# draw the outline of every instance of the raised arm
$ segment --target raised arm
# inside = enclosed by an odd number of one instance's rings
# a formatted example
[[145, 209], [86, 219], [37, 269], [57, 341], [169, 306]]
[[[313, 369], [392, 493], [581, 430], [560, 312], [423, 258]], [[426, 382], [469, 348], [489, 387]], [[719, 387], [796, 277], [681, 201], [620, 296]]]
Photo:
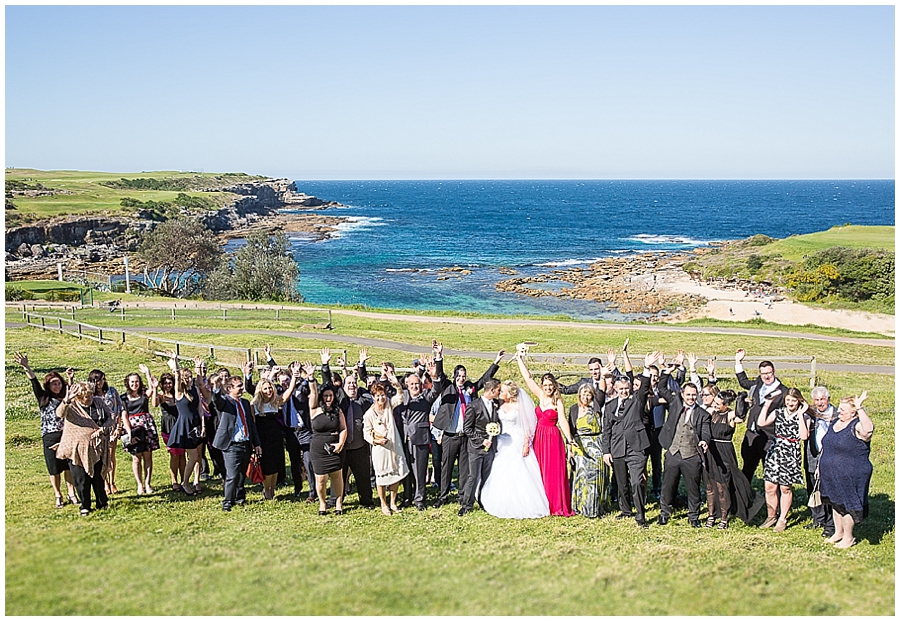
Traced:
[[212, 401], [212, 395], [208, 387], [208, 383], [206, 375], [207, 368], [206, 367], [206, 363], [199, 358], [194, 358], [195, 368], [195, 372], [196, 378], [195, 383], [204, 399], [209, 403]]
[[770, 409], [775, 397], [781, 394], [782, 391], [780, 389], [766, 395], [764, 402], [758, 416], [757, 422], [758, 426], [762, 427], [770, 425], [774, 422], [776, 415], [776, 411], [769, 412]]
[[539, 386], [533, 379], [524, 361], [524, 351], [517, 351], [515, 357], [521, 374], [527, 386], [539, 401], [543, 395], [543, 394]]
[[854, 405], [857, 411], [858, 421], [855, 432], [858, 438], [866, 442], [870, 442], [874, 429], [874, 424], [863, 407], [863, 403], [867, 397], [867, 392], [865, 389], [860, 396], [854, 398]]
[[742, 362], [745, 356], [745, 350], [741, 348], [736, 351], [735, 358], [735, 373], [740, 386], [745, 389], [749, 390], [754, 384], [747, 376], [742, 364]]
[[309, 386], [309, 392], [308, 403], [310, 411], [310, 415], [318, 406], [318, 387], [314, 376], [315, 368], [311, 362], [308, 361], [303, 364], [303, 368], [306, 373]]
[[174, 377], [174, 396], [177, 401], [182, 398], [183, 394], [181, 390], [181, 379], [178, 367], [176, 354], [173, 352], [169, 352], [169, 357], [167, 360], [167, 364]]
[[479, 379], [476, 383], [476, 391], [481, 391], [483, 388], [486, 381], [493, 378], [493, 377], [499, 369], [499, 364], [505, 354], [505, 350], [500, 350], [492, 364]]

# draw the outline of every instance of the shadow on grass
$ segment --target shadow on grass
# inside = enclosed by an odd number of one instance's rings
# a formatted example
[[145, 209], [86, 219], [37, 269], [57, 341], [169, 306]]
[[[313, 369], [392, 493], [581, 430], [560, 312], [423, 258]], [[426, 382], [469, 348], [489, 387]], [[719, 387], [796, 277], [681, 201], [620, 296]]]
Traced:
[[879, 493], [869, 497], [869, 512], [867, 518], [853, 531], [857, 538], [864, 538], [872, 545], [880, 543], [885, 534], [894, 530], [895, 522], [895, 502], [887, 494]]

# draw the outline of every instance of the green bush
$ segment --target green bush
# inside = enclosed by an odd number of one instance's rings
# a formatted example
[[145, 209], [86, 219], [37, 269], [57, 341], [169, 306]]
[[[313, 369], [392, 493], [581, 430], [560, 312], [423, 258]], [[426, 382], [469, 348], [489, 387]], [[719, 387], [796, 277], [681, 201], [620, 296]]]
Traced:
[[836, 246], [813, 253], [787, 277], [787, 285], [794, 289], [795, 296], [801, 301], [816, 301], [828, 297], [856, 302], [863, 302], [869, 300], [892, 300], [894, 295], [895, 261], [894, 254], [883, 250], [857, 249]]
[[31, 291], [23, 289], [21, 287], [6, 285], [6, 301], [14, 301], [33, 300], [35, 296]]

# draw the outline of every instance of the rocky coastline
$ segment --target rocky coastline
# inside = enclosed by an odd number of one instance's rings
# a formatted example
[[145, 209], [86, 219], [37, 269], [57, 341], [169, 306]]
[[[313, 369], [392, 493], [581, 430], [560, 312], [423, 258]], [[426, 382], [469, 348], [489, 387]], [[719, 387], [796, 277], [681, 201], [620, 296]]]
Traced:
[[[57, 263], [63, 263], [64, 270], [70, 272], [82, 271], [108, 273], [123, 273], [124, 258], [138, 249], [142, 239], [159, 223], [144, 212], [138, 211], [134, 217], [93, 215], [58, 217], [5, 230], [6, 280], [57, 278]], [[182, 215], [196, 218], [216, 234], [223, 241], [244, 237], [255, 229], [270, 232], [283, 231], [290, 235], [304, 235], [317, 242], [332, 237], [346, 217], [294, 212], [344, 207], [336, 202], [322, 200], [299, 191], [294, 183], [286, 179], [267, 179], [263, 181], [220, 187], [208, 187], [204, 191], [229, 193], [235, 196], [226, 206], [197, 214], [182, 209]], [[132, 271], [140, 268], [136, 257], [131, 256]]]

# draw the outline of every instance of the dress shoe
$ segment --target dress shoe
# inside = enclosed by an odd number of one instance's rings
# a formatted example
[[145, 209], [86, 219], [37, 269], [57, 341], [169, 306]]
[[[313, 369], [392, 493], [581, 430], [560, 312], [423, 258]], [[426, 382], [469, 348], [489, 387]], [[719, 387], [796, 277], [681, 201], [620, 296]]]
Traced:
[[464, 507], [463, 507], [459, 510], [458, 515], [458, 516], [462, 517], [470, 512], [470, 510]]
[[443, 501], [439, 499], [433, 504], [433, 508], [438, 508], [442, 507], [444, 503]]
[[649, 523], [645, 520], [636, 520], [636, 524], [642, 529], [648, 529], [649, 527]]
[[621, 512], [614, 518], [617, 520], [621, 520], [631, 518], [633, 517], [633, 514], [625, 513], [626, 512]]
[[690, 518], [689, 523], [692, 528], [701, 528], [702, 526], [699, 520], [700, 519], [691, 519]]
[[232, 509], [232, 505], [230, 504], [223, 504], [222, 509], [223, 511], [230, 512]]
[[827, 528], [824, 532], [823, 530], [822, 537], [824, 538], [828, 538], [832, 537], [835, 533], [833, 530], [828, 532]]
[[426, 506], [422, 503], [416, 503], [416, 509], [419, 511], [424, 511], [426, 510]]
[[814, 523], [810, 523], [802, 527], [806, 530], [811, 530], [813, 529], [818, 528], [818, 525]]
[[670, 517], [669, 516], [665, 514], [661, 514], [658, 518], [657, 523], [662, 526], [666, 525], [669, 521]]

